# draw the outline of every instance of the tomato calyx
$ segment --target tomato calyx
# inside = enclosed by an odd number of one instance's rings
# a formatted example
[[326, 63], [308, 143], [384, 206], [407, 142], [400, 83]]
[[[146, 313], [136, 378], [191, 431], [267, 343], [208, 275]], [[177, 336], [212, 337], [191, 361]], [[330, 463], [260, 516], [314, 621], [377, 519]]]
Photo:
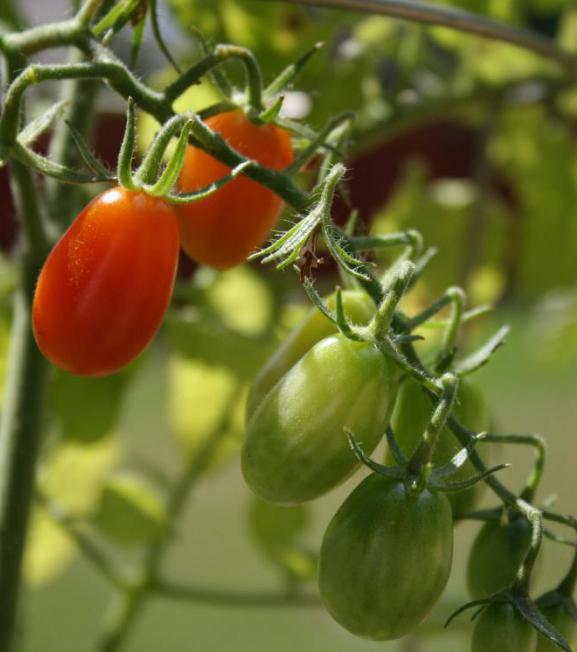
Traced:
[[[234, 179], [251, 165], [253, 161], [245, 160], [217, 181], [191, 192], [178, 192], [174, 189], [184, 164], [187, 145], [191, 137], [206, 143], [216, 136], [202, 121], [197, 114], [189, 112], [177, 115], [162, 125], [144, 156], [140, 166], [133, 172], [132, 165], [135, 153], [136, 137], [136, 119], [133, 99], [129, 98], [127, 106], [127, 117], [125, 131], [118, 158], [116, 175], [119, 185], [129, 190], [142, 192], [150, 196], [164, 198], [172, 204], [185, 204], [201, 200], [213, 194]], [[172, 141], [176, 136], [177, 141], [174, 151], [164, 165], [166, 153]]]

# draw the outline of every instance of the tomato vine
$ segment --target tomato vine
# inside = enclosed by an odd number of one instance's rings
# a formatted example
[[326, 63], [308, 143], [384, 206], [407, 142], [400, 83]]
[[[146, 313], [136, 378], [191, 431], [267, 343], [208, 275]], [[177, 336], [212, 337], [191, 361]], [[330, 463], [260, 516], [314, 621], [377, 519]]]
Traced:
[[[211, 127], [208, 118], [238, 106], [229, 98], [200, 113], [176, 114], [173, 104], [183, 93], [231, 59], [240, 62], [246, 72], [242, 105], [247, 119], [257, 126], [276, 121], [282, 100], [276, 97], [291, 83], [318, 47], [281, 72], [268, 87], [264, 87], [259, 65], [251, 50], [227, 43], [209, 47], [202, 57], [159, 92], [146, 85], [114, 53], [106, 43], [132, 16], [114, 13], [104, 0], [87, 0], [71, 20], [0, 34], [0, 51], [4, 58], [7, 85], [0, 118], [0, 162], [9, 166], [22, 225], [21, 287], [17, 290], [7, 393], [0, 434], [0, 650], [11, 651], [17, 613], [21, 566], [41, 432], [47, 367], [32, 337], [31, 308], [36, 280], [53, 238], [53, 220], [61, 231], [66, 219], [58, 216], [75, 208], [60, 185], [110, 182], [176, 203], [195, 201], [213, 194], [241, 174], [272, 191], [300, 215], [291, 226], [254, 256], [281, 269], [295, 266], [312, 301], [332, 326], [331, 346], [364, 355], [368, 350], [378, 369], [384, 360], [418, 385], [431, 404], [432, 415], [412, 456], [407, 460], [391, 429], [386, 432], [397, 466], [393, 468], [371, 461], [350, 430], [348, 440], [358, 458], [343, 444], [338, 454], [345, 459], [335, 478], [295, 496], [282, 494], [280, 500], [301, 501], [318, 495], [342, 480], [358, 461], [374, 470], [369, 483], [396, 490], [403, 482], [407, 502], [429, 488], [442, 492], [465, 488], [484, 480], [504, 505], [498, 510], [515, 512], [531, 526], [527, 551], [511, 583], [496, 595], [473, 603], [488, 606], [477, 624], [474, 647], [483, 637], [484, 624], [495, 611], [508, 627], [510, 613], [531, 624], [561, 648], [570, 649], [560, 633], [543, 617], [529, 596], [530, 579], [546, 529], [544, 519], [577, 529], [575, 519], [531, 504], [543, 471], [544, 447], [539, 437], [479, 433], [459, 421], [454, 408], [460, 378], [485, 364], [503, 341], [507, 331], [501, 330], [470, 357], [456, 360], [456, 338], [461, 325], [481, 312], [466, 313], [464, 292], [454, 287], [420, 313], [411, 317], [399, 309], [399, 303], [425, 269], [433, 252], [422, 250], [422, 237], [414, 230], [382, 237], [361, 236], [335, 225], [331, 216], [332, 201], [347, 168], [337, 160], [353, 116], [346, 113], [332, 118], [284, 168], [273, 169], [239, 152]], [[317, 605], [316, 598], [301, 594], [238, 596], [173, 584], [160, 572], [169, 535], [149, 544], [137, 577], [126, 577], [116, 564], [85, 535], [51, 498], [38, 490], [38, 501], [118, 591], [116, 610], [101, 643], [100, 652], [119, 650], [149, 595], [243, 605], [269, 604]], [[369, 11], [425, 23], [442, 25], [521, 46], [558, 62], [573, 78], [577, 72], [577, 58], [542, 37], [466, 13], [410, 1], [294, 0], [298, 3]], [[93, 87], [103, 82], [128, 103], [127, 130], [116, 173], [105, 168], [92, 154], [85, 141], [88, 115], [82, 108], [94, 98], [80, 90]], [[316, 291], [311, 274], [318, 262], [315, 245], [320, 238], [344, 275], [373, 301], [375, 314], [367, 324], [354, 324], [340, 289], [328, 303]], [[523, 493], [516, 495], [493, 474], [503, 466], [489, 468], [475, 448], [501, 441], [533, 446], [538, 454], [533, 473]], [[168, 505], [171, 526], [175, 526], [191, 490], [211, 460], [228, 426], [226, 413], [202, 448], [190, 458], [171, 489]], [[202, 150], [231, 170], [229, 175], [199, 190], [176, 192], [172, 189], [181, 170], [187, 144]], [[33, 87], [47, 81], [67, 82], [72, 101], [70, 129], [60, 124], [61, 104], [23, 127], [27, 92]], [[414, 348], [415, 330], [449, 305], [451, 313], [433, 373], [425, 365]], [[136, 174], [132, 169], [135, 133], [134, 106], [157, 119], [162, 126]], [[375, 278], [366, 252], [399, 245], [405, 249], [383, 279]], [[463, 449], [442, 466], [432, 467], [433, 453], [447, 427]], [[316, 187], [308, 193], [294, 179], [303, 165], [317, 155], [321, 160]], [[30, 63], [30, 58], [41, 51], [66, 46], [75, 49], [66, 64]], [[32, 147], [39, 136], [55, 125], [55, 137], [47, 157]], [[42, 206], [37, 193], [36, 172], [53, 180], [47, 187], [48, 207]], [[393, 406], [376, 404], [365, 406], [362, 416], [373, 418], [373, 411], [383, 411], [380, 436]], [[249, 423], [250, 433], [270, 432], [264, 408]], [[450, 476], [469, 461], [478, 473], [465, 481], [451, 482]], [[494, 523], [495, 510], [458, 515]], [[333, 587], [328, 579], [326, 593], [340, 621], [343, 606], [332, 602]], [[168, 145], [176, 137], [180, 140], [167, 165], [163, 164]], [[435, 599], [447, 580], [444, 567], [434, 588]], [[326, 547], [339, 563], [342, 553], [332, 540]], [[440, 499], [440, 520], [447, 521], [448, 501]], [[362, 418], [355, 425], [366, 440], [371, 437]], [[575, 564], [559, 590], [575, 583]], [[236, 386], [228, 399], [231, 406], [240, 400]], [[398, 632], [392, 625], [389, 632], [376, 632], [382, 638]], [[74, 162], [81, 158], [87, 169], [80, 172]], [[346, 425], [341, 417], [333, 425], [337, 430]], [[388, 390], [396, 381], [386, 378], [383, 387]], [[359, 633], [371, 635], [371, 623]], [[379, 532], [368, 531], [366, 536], [378, 538]], [[71, 155], [73, 143], [80, 152]], [[265, 428], [255, 421], [264, 418]]]

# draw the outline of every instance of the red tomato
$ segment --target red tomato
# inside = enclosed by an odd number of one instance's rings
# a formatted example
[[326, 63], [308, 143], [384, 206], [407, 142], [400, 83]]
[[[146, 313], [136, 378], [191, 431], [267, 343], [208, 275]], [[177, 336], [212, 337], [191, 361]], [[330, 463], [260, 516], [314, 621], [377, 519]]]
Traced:
[[[240, 176], [212, 195], [198, 202], [175, 206], [180, 228], [182, 248], [197, 262], [219, 269], [229, 268], [244, 261], [250, 252], [265, 241], [277, 218], [282, 206], [282, 200], [271, 191], [245, 176]], [[290, 137], [287, 131], [272, 124], [260, 126], [251, 123], [241, 110], [219, 114], [207, 119], [206, 124], [214, 131], [220, 133], [229, 145], [240, 153], [270, 168], [281, 170], [293, 162], [293, 152]], [[184, 165], [178, 184], [180, 192], [191, 192], [210, 184], [228, 174], [230, 169], [200, 149], [190, 146], [187, 151]]]
[[96, 197], [79, 215], [50, 253], [39, 276], [33, 303], [33, 325], [38, 346], [47, 358], [60, 367], [77, 375], [96, 376], [115, 372], [133, 360], [151, 340], [159, 327], [169, 303], [174, 284], [179, 248], [178, 228], [174, 211], [163, 200], [118, 187], [107, 191]]

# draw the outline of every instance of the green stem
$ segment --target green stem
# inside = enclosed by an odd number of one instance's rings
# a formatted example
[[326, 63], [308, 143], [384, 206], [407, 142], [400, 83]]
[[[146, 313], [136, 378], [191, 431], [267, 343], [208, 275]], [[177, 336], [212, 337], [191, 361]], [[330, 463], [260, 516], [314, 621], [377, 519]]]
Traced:
[[248, 95], [249, 104], [253, 111], [255, 118], [263, 109], [262, 97], [263, 85], [260, 69], [251, 51], [243, 47], [232, 45], [218, 45], [214, 51], [192, 66], [164, 90], [166, 99], [171, 104], [192, 85], [198, 83], [201, 78], [213, 68], [231, 59], [239, 59], [243, 64], [246, 70]]
[[[21, 104], [25, 91], [31, 86], [43, 81], [71, 79], [105, 79], [118, 94], [126, 99], [132, 97], [137, 106], [163, 123], [175, 115], [164, 95], [149, 88], [137, 79], [110, 51], [98, 46], [94, 48], [94, 56], [99, 58], [89, 63], [57, 65], [32, 65], [25, 69], [11, 86], [7, 95], [3, 113], [0, 119], [0, 159], [7, 154], [17, 137]], [[242, 173], [265, 186], [281, 197], [290, 205], [298, 210], [303, 210], [308, 206], [310, 199], [308, 193], [304, 192], [286, 175], [280, 172], [252, 162]], [[229, 146], [220, 135], [205, 128], [202, 140], [198, 140], [199, 129], [193, 130], [192, 144], [200, 147], [231, 168], [235, 168], [249, 160]]]
[[[556, 61], [566, 69], [571, 76], [577, 76], [577, 57], [557, 46], [554, 41], [536, 34], [529, 30], [501, 23], [485, 17], [459, 9], [416, 0], [290, 0], [293, 4], [340, 9], [350, 11], [379, 14], [419, 23], [447, 27], [493, 40], [509, 43]], [[263, 0], [269, 2], [278, 0]]]
[[445, 366], [447, 361], [452, 360], [462, 321], [466, 300], [465, 291], [458, 287], [451, 287], [447, 289], [446, 294], [450, 301], [451, 309], [446, 330], [445, 330], [437, 357], [435, 367], [438, 372], [444, 371], [443, 366]]
[[518, 592], [523, 595], [527, 595], [529, 591], [532, 573], [541, 547], [543, 536], [543, 518], [540, 511], [524, 501], [520, 499], [517, 502], [518, 508], [530, 522], [532, 531], [530, 547], [522, 563], [513, 587], [513, 590]]
[[25, 235], [25, 248], [21, 258], [21, 285], [15, 295], [14, 315], [7, 375], [7, 386], [0, 430], [0, 651], [7, 652], [12, 649], [18, 607], [22, 560], [27, 531], [29, 511], [34, 489], [35, 473], [41, 433], [47, 364], [37, 347], [32, 333], [31, 316], [32, 299], [37, 276], [46, 252], [46, 240], [42, 227], [36, 189], [31, 173], [19, 163], [11, 164], [11, 176]]
[[543, 475], [546, 457], [546, 442], [540, 435], [504, 435], [488, 434], [483, 438], [483, 442], [528, 445], [534, 447], [536, 454], [536, 458], [534, 467], [524, 489], [520, 495], [520, 498], [528, 503], [532, 502]]
[[440, 378], [440, 383], [442, 387], [441, 397], [423, 434], [416, 449], [409, 461], [407, 467], [408, 471], [415, 477], [420, 477], [425, 469], [430, 465], [439, 436], [445, 425], [448, 417], [454, 405], [459, 383], [457, 376], [448, 372]]
[[321, 603], [318, 596], [289, 593], [269, 592], [255, 593], [235, 592], [223, 590], [185, 585], [164, 581], [157, 583], [154, 587], [155, 592], [160, 596], [166, 598], [204, 604], [246, 608], [258, 607], [265, 608], [292, 607], [320, 607]]
[[[84, 139], [88, 140], [93, 125], [94, 111], [98, 86], [94, 80], [68, 80], [62, 84], [61, 99], [68, 104], [67, 121]], [[50, 214], [52, 221], [62, 229], [70, 223], [82, 197], [81, 189], [47, 177], [46, 182], [47, 203], [50, 208]], [[74, 140], [71, 129], [64, 120], [60, 120], [55, 126], [50, 145], [48, 159], [64, 166], [77, 169], [82, 167], [80, 155], [74, 146]], [[70, 64], [86, 62], [86, 55], [74, 50], [70, 53], [69, 60]]]
[[[143, 606], [158, 582], [158, 575], [167, 547], [172, 539], [168, 536], [157, 540], [150, 545], [145, 555], [139, 581], [131, 590], [123, 592], [119, 597], [111, 619], [106, 627], [104, 636], [98, 647], [98, 652], [116, 652], [129, 634]], [[224, 409], [222, 418], [206, 441], [204, 445], [196, 454], [192, 456], [174, 485], [167, 502], [167, 513], [171, 519], [166, 530], [170, 533], [173, 531], [184, 509], [191, 492], [203, 473], [210, 464], [222, 440], [227, 434], [234, 403], [238, 400], [240, 389], [236, 387], [232, 390], [228, 403], [228, 409]]]
[[127, 584], [125, 579], [110, 557], [105, 553], [94, 542], [90, 536], [88, 536], [77, 527], [73, 518], [66, 514], [60, 505], [46, 496], [42, 491], [37, 491], [36, 496], [39, 503], [43, 508], [50, 519], [63, 530], [63, 531], [76, 545], [78, 549], [84, 556], [99, 571], [101, 575], [107, 579], [114, 585], [120, 589], [124, 588]]

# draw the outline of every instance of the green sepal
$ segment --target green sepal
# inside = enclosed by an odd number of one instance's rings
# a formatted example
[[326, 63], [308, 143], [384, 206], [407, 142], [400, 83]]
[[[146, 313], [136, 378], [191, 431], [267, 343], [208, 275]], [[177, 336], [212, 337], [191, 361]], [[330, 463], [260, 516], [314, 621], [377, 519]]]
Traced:
[[185, 204], [201, 200], [213, 194], [221, 188], [232, 181], [251, 165], [251, 161], [245, 161], [231, 170], [230, 174], [226, 175], [220, 179], [198, 190], [186, 193], [166, 193], [165, 198], [172, 203], [179, 204]]
[[194, 121], [190, 120], [183, 127], [174, 152], [164, 170], [156, 182], [152, 185], [145, 185], [144, 189], [147, 194], [154, 196], [163, 196], [167, 194], [176, 182], [183, 166], [190, 132]]
[[455, 372], [461, 375], [467, 375], [477, 370], [488, 362], [497, 349], [503, 345], [504, 341], [510, 330], [510, 326], [504, 325], [483, 345], [474, 352], [465, 358], [457, 361], [454, 365]]
[[263, 93], [264, 99], [269, 99], [289, 87], [308, 62], [324, 45], [322, 42], [318, 42], [306, 52], [296, 61], [285, 68], [266, 88]]
[[364, 451], [361, 445], [357, 440], [353, 432], [345, 426], [344, 431], [347, 437], [350, 446], [353, 452], [360, 462], [376, 473], [393, 479], [402, 480], [406, 478], [406, 472], [404, 468], [396, 467], [391, 467], [380, 464], [371, 459]]
[[25, 126], [20, 132], [17, 137], [18, 142], [25, 147], [30, 145], [37, 140], [37, 138], [47, 131], [52, 125], [55, 120], [63, 115], [68, 103], [65, 99], [52, 105], [48, 110], [44, 111], [40, 115]]
[[69, 129], [75, 144], [81, 157], [89, 169], [93, 171], [98, 176], [112, 180], [115, 180], [115, 173], [103, 164], [97, 157], [92, 150], [90, 146], [81, 133], [70, 122], [66, 121], [67, 126]]
[[92, 27], [92, 32], [97, 36], [110, 32], [115, 33], [119, 31], [133, 16], [137, 11], [141, 10], [142, 0], [119, 0], [105, 16]]
[[17, 142], [12, 148], [11, 153], [13, 157], [42, 174], [53, 178], [63, 183], [76, 184], [100, 183], [113, 180], [113, 177], [88, 175], [66, 166], [55, 162], [35, 152], [31, 149], [23, 146]]

